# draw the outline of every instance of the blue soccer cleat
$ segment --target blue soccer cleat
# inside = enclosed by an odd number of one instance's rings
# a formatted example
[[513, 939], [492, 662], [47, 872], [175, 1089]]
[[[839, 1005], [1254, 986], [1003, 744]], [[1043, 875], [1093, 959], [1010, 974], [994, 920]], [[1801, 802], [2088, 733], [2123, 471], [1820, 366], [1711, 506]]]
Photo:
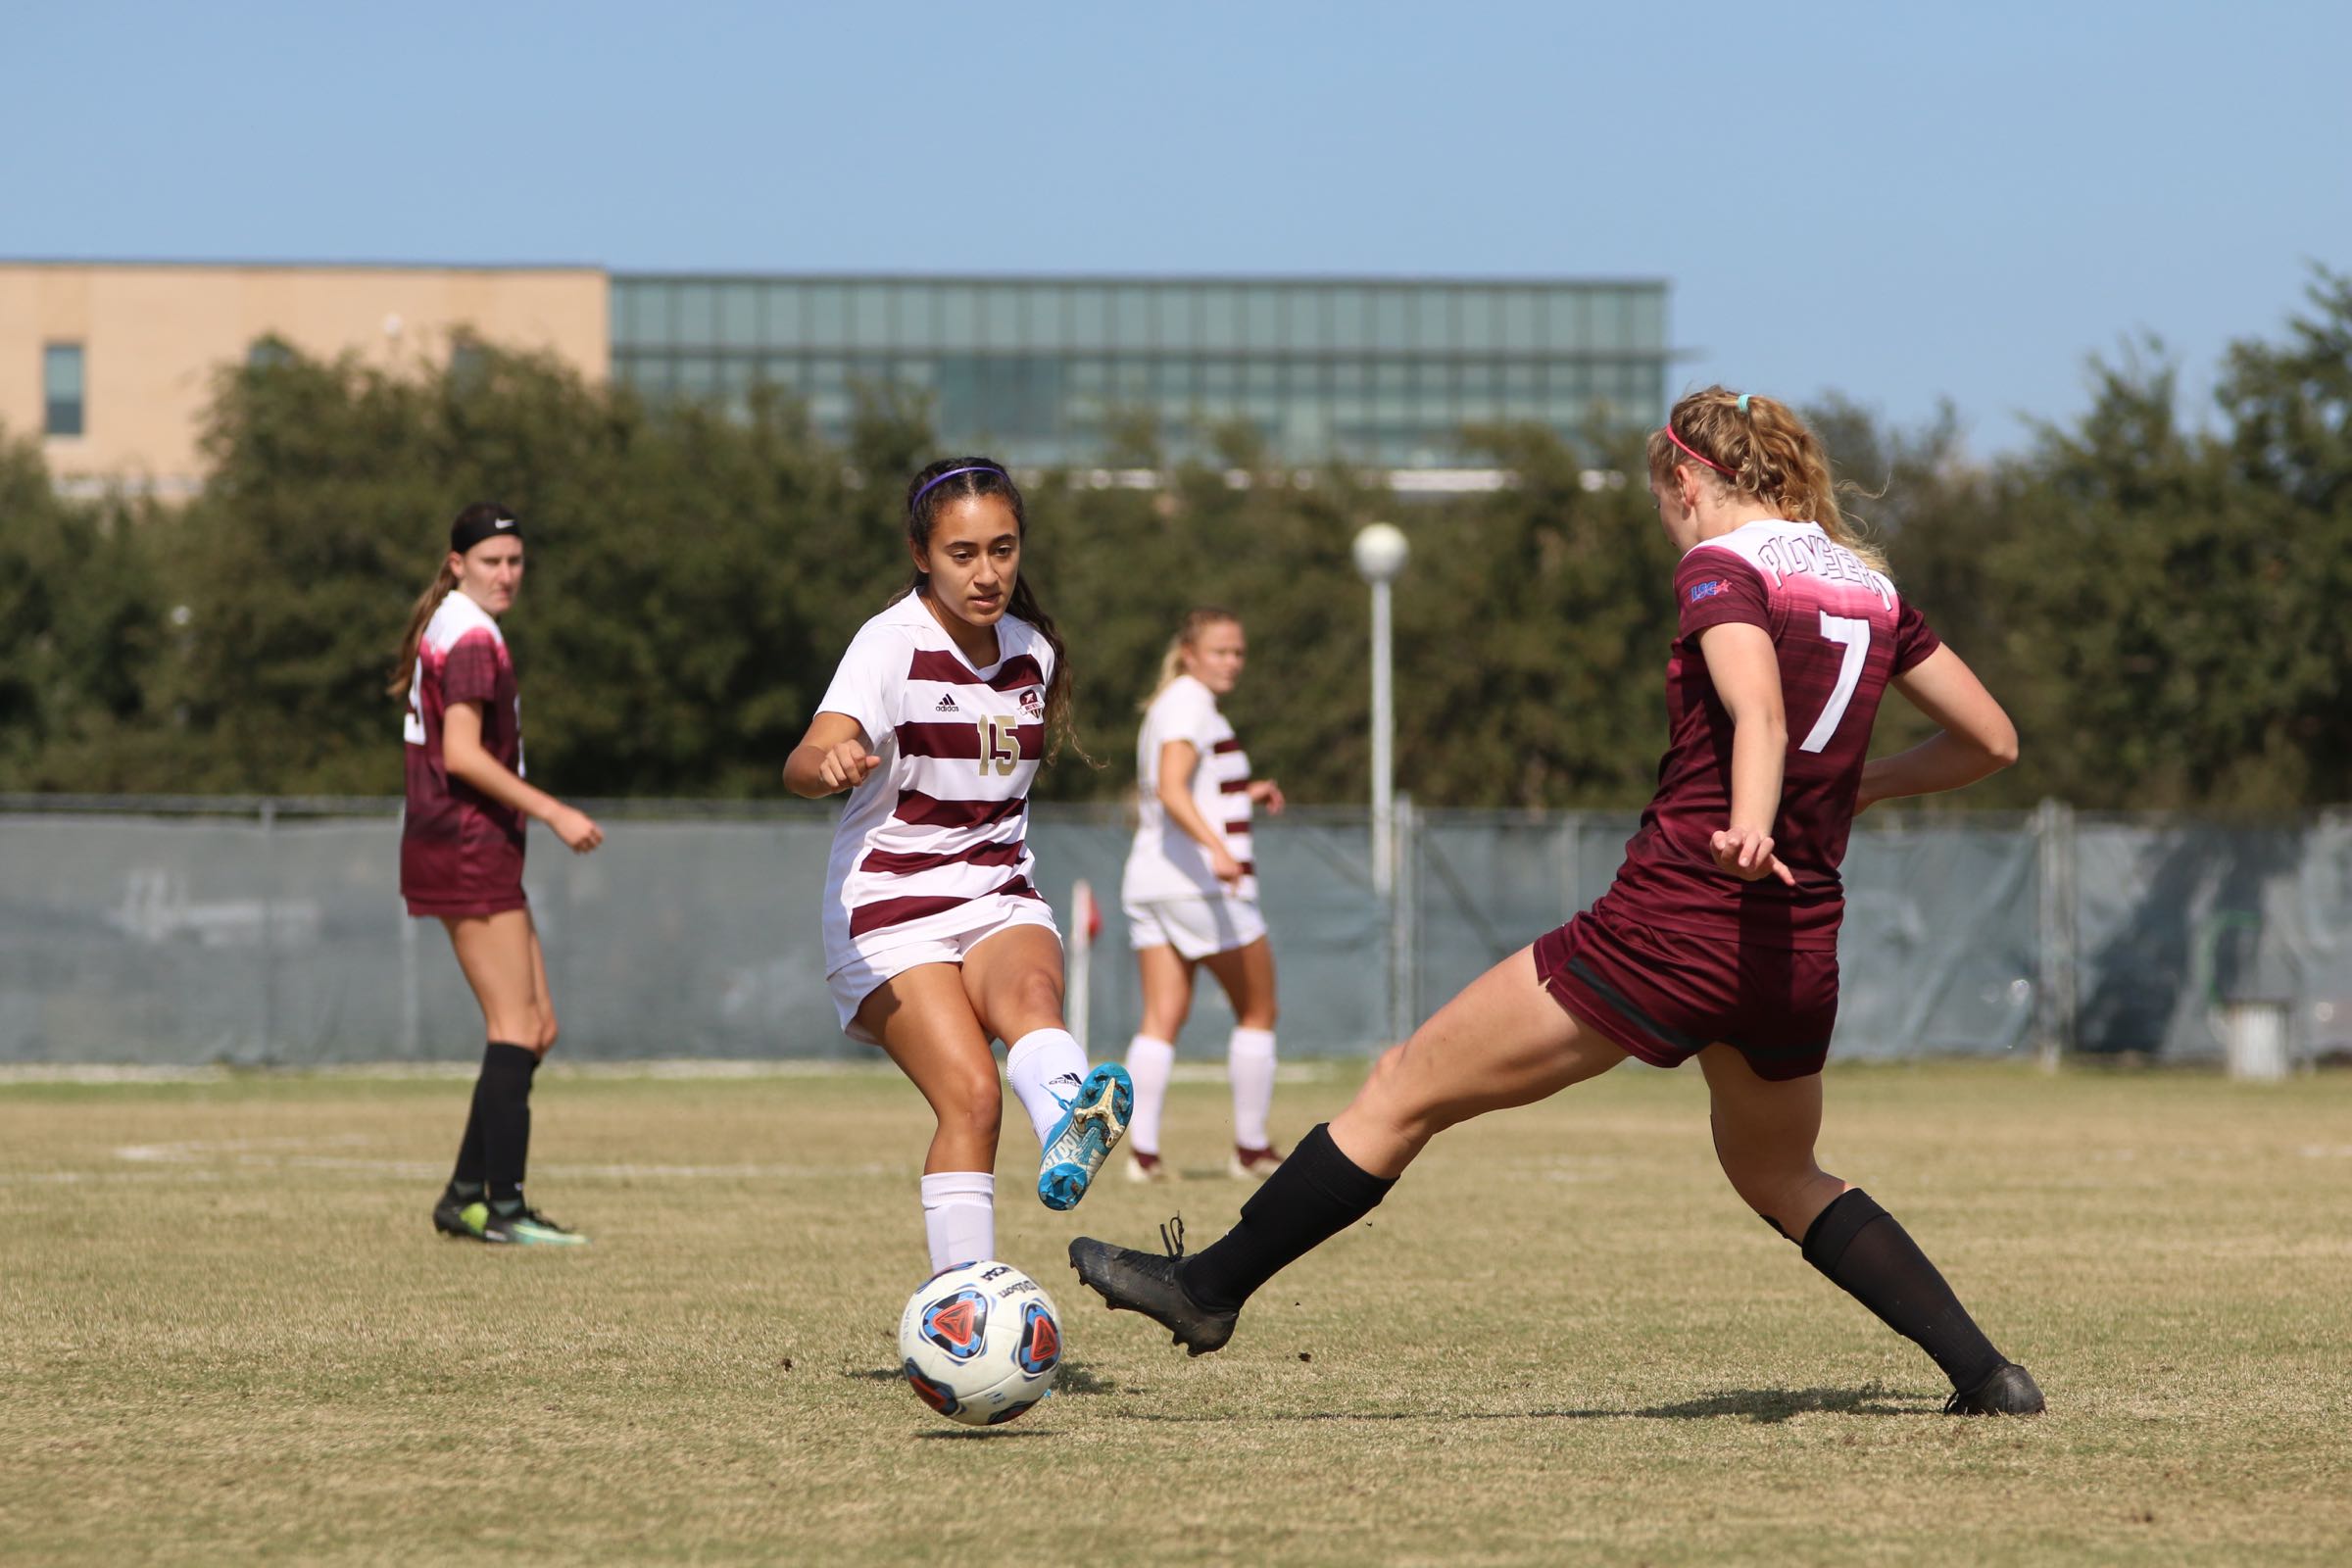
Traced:
[[1093, 1068], [1045, 1142], [1037, 1190], [1042, 1202], [1053, 1210], [1069, 1210], [1084, 1198], [1093, 1180], [1125, 1132], [1133, 1108], [1133, 1084], [1124, 1066], [1108, 1063]]

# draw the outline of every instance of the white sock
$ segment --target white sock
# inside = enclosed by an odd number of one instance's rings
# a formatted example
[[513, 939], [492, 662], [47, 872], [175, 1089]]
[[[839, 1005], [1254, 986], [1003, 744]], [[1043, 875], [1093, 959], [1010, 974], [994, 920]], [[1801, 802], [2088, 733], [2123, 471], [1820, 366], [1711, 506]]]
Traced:
[[1090, 1068], [1074, 1037], [1062, 1028], [1035, 1029], [1010, 1045], [1006, 1058], [1006, 1075], [1013, 1092], [1029, 1115], [1042, 1148], [1064, 1111], [1066, 1102], [1078, 1095]]
[[922, 1175], [920, 1182], [921, 1202], [933, 1274], [962, 1263], [992, 1259], [995, 1254], [993, 1202], [994, 1175], [988, 1172], [956, 1171]]
[[1276, 1059], [1273, 1031], [1236, 1027], [1229, 1037], [1229, 1070], [1234, 1105], [1235, 1140], [1239, 1147], [1253, 1150], [1270, 1148], [1267, 1120], [1271, 1102]]
[[1134, 1107], [1126, 1138], [1129, 1148], [1141, 1153], [1156, 1155], [1160, 1150], [1161, 1115], [1175, 1053], [1173, 1043], [1141, 1033], [1132, 1038], [1125, 1059], [1134, 1087]]

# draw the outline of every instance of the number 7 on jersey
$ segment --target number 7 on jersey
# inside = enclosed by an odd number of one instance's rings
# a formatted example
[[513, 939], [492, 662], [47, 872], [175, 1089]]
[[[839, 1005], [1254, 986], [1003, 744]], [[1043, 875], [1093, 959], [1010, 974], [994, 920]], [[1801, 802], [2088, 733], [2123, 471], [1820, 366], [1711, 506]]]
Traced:
[[1801, 752], [1820, 753], [1829, 744], [1854, 694], [1867, 658], [1872, 626], [1867, 618], [1840, 616], [1822, 611], [1819, 617], [1822, 637], [1842, 647], [1839, 670], [1833, 690], [1817, 721], [1800, 745]]

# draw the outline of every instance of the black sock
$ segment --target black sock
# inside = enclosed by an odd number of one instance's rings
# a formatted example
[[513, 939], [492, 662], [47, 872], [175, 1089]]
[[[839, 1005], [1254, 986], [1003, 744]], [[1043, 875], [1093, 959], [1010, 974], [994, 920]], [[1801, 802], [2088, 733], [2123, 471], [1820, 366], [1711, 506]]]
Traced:
[[471, 1100], [457, 1160], [449, 1185], [449, 1196], [464, 1200], [471, 1200], [483, 1197], [486, 1184], [482, 1121], [479, 1105], [479, 1080], [477, 1075], [476, 1091]]
[[1275, 1273], [1362, 1217], [1382, 1201], [1396, 1179], [1374, 1177], [1350, 1160], [1331, 1139], [1327, 1124], [1318, 1124], [1243, 1206], [1239, 1224], [1205, 1250], [1184, 1261], [1178, 1273], [1185, 1290], [1200, 1305], [1214, 1312], [1235, 1311]]
[[520, 1205], [530, 1131], [529, 1093], [539, 1056], [520, 1046], [494, 1041], [487, 1044], [474, 1095], [472, 1117], [480, 1125], [484, 1172], [492, 1205]]
[[1807, 1230], [1801, 1245], [1804, 1259], [1897, 1332], [1916, 1343], [1932, 1356], [1959, 1390], [1975, 1389], [2002, 1365], [2005, 1360], [1975, 1323], [1937, 1270], [1895, 1220], [1859, 1189], [1849, 1189], [1824, 1209]]

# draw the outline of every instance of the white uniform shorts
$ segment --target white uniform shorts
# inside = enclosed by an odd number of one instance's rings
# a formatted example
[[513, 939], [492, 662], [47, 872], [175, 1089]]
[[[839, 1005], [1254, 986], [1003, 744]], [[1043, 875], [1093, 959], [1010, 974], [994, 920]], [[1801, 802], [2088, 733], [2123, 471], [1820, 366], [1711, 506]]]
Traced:
[[1198, 895], [1123, 902], [1123, 911], [1128, 924], [1131, 947], [1138, 951], [1160, 946], [1172, 947], [1185, 959], [1194, 960], [1243, 948], [1266, 935], [1266, 927], [1254, 900], [1219, 895]]
[[857, 1023], [857, 1012], [867, 997], [883, 983], [907, 970], [928, 963], [961, 964], [970, 950], [989, 937], [1018, 926], [1037, 925], [1060, 937], [1049, 904], [1038, 898], [992, 895], [971, 901], [956, 913], [960, 917], [945, 931], [938, 930], [912, 941], [857, 955], [826, 977], [845, 1036], [864, 1044], [879, 1046], [881, 1042]]

